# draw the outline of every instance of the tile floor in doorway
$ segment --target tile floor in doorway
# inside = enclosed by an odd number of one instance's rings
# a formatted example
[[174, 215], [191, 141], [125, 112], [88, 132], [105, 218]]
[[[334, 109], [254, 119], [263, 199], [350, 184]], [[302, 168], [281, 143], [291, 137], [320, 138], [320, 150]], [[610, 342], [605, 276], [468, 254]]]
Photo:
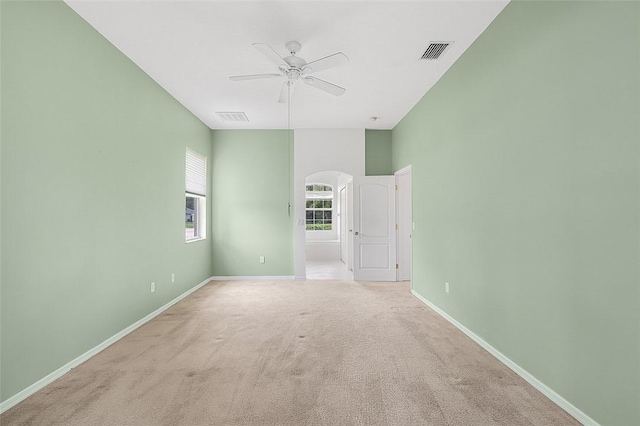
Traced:
[[308, 280], [353, 280], [353, 272], [347, 269], [345, 264], [339, 260], [337, 261], [307, 261], [306, 266], [306, 274]]

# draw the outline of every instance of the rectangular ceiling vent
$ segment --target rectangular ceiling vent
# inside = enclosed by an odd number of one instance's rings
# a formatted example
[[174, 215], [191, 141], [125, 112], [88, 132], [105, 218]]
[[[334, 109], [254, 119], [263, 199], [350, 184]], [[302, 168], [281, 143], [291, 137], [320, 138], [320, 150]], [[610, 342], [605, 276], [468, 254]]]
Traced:
[[248, 122], [249, 120], [247, 116], [246, 116], [244, 112], [216, 112], [217, 116], [223, 121], [228, 122]]
[[431, 42], [427, 48], [421, 58], [421, 60], [435, 60], [439, 59], [444, 52], [448, 49], [452, 42]]

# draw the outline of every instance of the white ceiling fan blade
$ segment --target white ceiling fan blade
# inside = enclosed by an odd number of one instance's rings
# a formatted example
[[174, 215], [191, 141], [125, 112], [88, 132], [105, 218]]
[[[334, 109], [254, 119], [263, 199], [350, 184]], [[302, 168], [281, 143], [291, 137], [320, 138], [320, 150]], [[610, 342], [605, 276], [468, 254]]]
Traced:
[[279, 67], [283, 67], [288, 68], [289, 66], [285, 60], [270, 46], [268, 44], [260, 43], [254, 43], [253, 46], [267, 57]]
[[346, 92], [346, 89], [341, 87], [325, 81], [314, 77], [305, 77], [303, 80], [305, 84], [319, 89], [336, 96], [340, 96]]
[[293, 91], [293, 89], [295, 84], [293, 81], [289, 80], [283, 84], [278, 102], [279, 103], [288, 103], [290, 95]]
[[267, 74], [260, 74], [246, 75], [230, 76], [229, 78], [234, 81], [250, 80], [257, 79], [280, 77], [283, 75], [281, 74], [269, 73]]
[[331, 68], [348, 64], [349, 60], [343, 53], [339, 52], [320, 59], [314, 61], [307, 64], [303, 67], [304, 71], [309, 73], [314, 72], [325, 70]]

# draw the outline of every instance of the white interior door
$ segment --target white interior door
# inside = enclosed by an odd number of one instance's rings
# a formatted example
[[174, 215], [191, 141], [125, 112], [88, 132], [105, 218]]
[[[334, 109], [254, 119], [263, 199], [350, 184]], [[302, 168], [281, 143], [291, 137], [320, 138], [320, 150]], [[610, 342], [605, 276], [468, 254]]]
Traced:
[[397, 193], [397, 222], [398, 226], [397, 235], [398, 257], [397, 261], [398, 265], [398, 281], [406, 281], [411, 280], [411, 246], [412, 230], [411, 207], [411, 171], [409, 167], [396, 173]]
[[353, 225], [354, 259], [353, 268], [355, 280], [384, 281], [396, 281], [396, 257], [395, 204], [395, 176], [367, 176], [365, 177], [354, 177], [353, 184]]

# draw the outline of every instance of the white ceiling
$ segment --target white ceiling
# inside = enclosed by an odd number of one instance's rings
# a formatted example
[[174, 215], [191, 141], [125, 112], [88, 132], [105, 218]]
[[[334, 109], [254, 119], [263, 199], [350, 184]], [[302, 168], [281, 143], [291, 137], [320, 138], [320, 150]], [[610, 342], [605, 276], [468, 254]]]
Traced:
[[[283, 44], [291, 40], [301, 42], [302, 50], [297, 54], [308, 62], [340, 51], [350, 58], [349, 65], [319, 72], [315, 76], [346, 88], [344, 96], [336, 97], [303, 84], [296, 85], [291, 101], [291, 128], [353, 128], [392, 129], [486, 28], [509, 1], [304, 1], [180, 1], [66, 0], [67, 4], [211, 129], [261, 129], [288, 128], [287, 105], [276, 103], [284, 79], [229, 81], [231, 75], [278, 72], [276, 66], [251, 45], [256, 42], [269, 44], [283, 56], [288, 56]], [[452, 45], [438, 61], [418, 60], [431, 41], [454, 41]], [[249, 117], [249, 123], [225, 123], [215, 115], [219, 111], [242, 111]], [[368, 120], [371, 116], [381, 117], [375, 122]]]

